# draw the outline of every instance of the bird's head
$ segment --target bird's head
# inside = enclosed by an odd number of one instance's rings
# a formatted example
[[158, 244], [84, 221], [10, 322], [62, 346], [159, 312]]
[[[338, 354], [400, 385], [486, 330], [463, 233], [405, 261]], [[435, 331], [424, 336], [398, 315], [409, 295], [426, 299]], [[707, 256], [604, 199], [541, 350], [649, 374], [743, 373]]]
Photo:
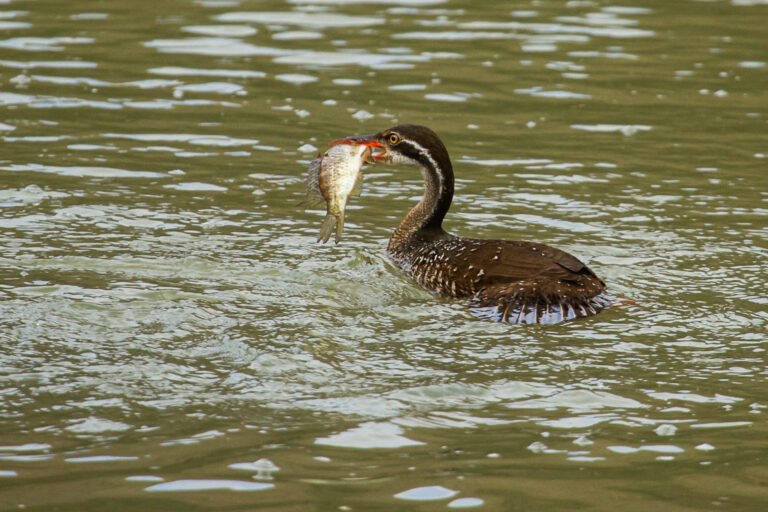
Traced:
[[393, 127], [373, 135], [353, 136], [335, 140], [329, 145], [349, 144], [370, 146], [375, 149], [371, 159], [377, 163], [420, 166], [432, 169], [439, 169], [445, 166], [444, 161], [448, 159], [448, 155], [444, 145], [434, 131], [425, 126], [404, 124]]

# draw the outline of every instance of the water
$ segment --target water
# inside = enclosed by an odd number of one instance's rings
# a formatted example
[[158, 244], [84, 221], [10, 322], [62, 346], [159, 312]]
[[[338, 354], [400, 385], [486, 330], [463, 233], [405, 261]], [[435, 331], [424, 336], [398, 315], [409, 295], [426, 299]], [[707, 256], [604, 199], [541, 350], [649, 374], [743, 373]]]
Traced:
[[[765, 1], [607, 3], [586, 1], [525, 3], [418, 0], [367, 2], [323, 1], [10, 2], [0, 11], [0, 137], [0, 224], [4, 234], [0, 265], [0, 510], [243, 510], [539, 510], [762, 510], [768, 500], [765, 409], [768, 221]], [[385, 129], [401, 121], [435, 127], [451, 151], [457, 174], [457, 196], [446, 228], [465, 236], [532, 239], [561, 247], [585, 259], [616, 293], [638, 305], [613, 308], [591, 319], [552, 327], [517, 327], [476, 321], [461, 305], [436, 300], [399, 274], [384, 254], [388, 234], [422, 191], [418, 171], [385, 167], [367, 169], [363, 198], [352, 200], [341, 245], [314, 244], [324, 211], [300, 209], [305, 164], [328, 139]]]

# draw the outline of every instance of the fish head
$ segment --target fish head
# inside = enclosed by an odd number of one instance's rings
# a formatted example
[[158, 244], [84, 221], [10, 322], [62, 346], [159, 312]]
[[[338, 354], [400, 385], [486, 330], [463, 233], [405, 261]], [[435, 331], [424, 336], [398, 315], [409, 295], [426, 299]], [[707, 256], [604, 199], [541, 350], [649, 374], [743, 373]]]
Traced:
[[372, 163], [372, 149], [369, 145], [350, 143], [344, 143], [335, 141], [330, 144], [331, 147], [325, 152], [324, 157], [331, 156], [342, 161], [358, 161], [361, 167], [365, 163]]

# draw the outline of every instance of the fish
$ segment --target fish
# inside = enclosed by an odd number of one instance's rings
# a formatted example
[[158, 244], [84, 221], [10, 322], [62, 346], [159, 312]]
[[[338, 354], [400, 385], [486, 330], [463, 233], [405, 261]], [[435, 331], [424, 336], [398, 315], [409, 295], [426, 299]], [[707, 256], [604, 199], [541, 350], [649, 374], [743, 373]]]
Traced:
[[335, 243], [339, 243], [343, 232], [345, 208], [350, 196], [360, 194], [362, 187], [362, 166], [371, 159], [371, 148], [363, 145], [339, 144], [333, 146], [309, 164], [307, 175], [307, 184], [306, 203], [317, 202], [321, 199], [325, 201], [327, 212], [321, 227], [317, 241], [325, 243], [330, 239], [331, 235], [335, 230]]

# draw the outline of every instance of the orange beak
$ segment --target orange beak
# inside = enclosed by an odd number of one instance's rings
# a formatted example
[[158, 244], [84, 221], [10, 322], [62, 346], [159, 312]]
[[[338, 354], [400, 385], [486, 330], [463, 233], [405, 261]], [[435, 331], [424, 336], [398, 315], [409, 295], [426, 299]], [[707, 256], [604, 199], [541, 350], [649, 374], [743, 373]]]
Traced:
[[[337, 139], [329, 143], [329, 146], [344, 145], [361, 145], [378, 149], [385, 149], [383, 145], [378, 140], [378, 134], [374, 134], [372, 135], [367, 135], [353, 136]], [[387, 154], [386, 150], [372, 154], [372, 158], [375, 160], [385, 157]]]

